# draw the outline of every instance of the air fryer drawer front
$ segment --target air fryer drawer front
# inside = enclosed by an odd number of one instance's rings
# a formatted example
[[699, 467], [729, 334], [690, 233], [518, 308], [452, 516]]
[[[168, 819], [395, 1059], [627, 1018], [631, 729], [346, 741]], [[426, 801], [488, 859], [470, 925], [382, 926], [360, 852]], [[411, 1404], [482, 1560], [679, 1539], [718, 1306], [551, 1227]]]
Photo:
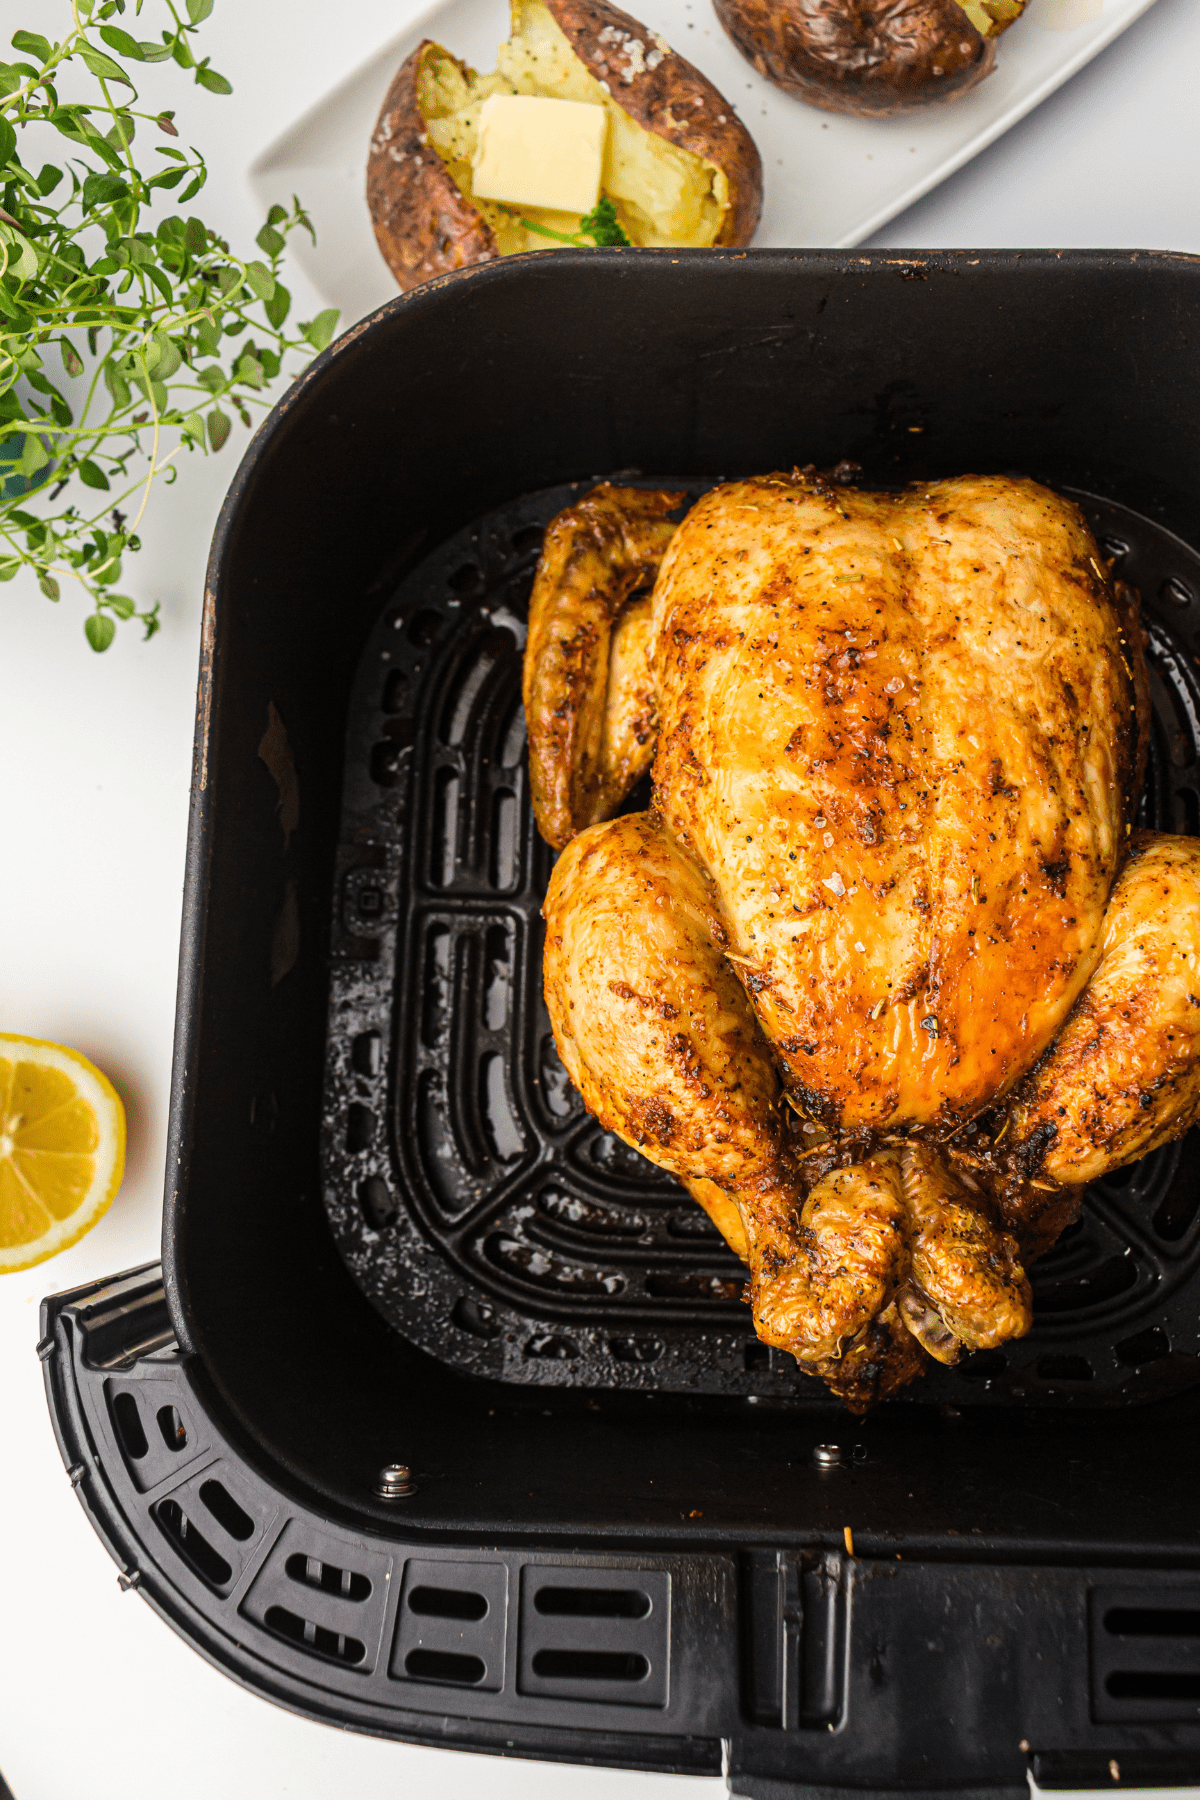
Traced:
[[568, 1760], [732, 1776], [734, 1793], [780, 1795], [797, 1786], [882, 1794], [904, 1778], [912, 1791], [1023, 1793], [1027, 1765], [1053, 1786], [1090, 1785], [1097, 1770], [1200, 1779], [1200, 1571], [1038, 1566], [993, 1552], [989, 1561], [930, 1560], [872, 1545], [869, 1556], [811, 1543], [680, 1548], [614, 1552], [611, 1533], [598, 1543], [422, 1541], [397, 1503], [391, 1529], [370, 1516], [333, 1518], [318, 1499], [250, 1460], [232, 1437], [194, 1356], [182, 1355], [170, 1331], [157, 1264], [45, 1302], [40, 1352], [63, 1461], [87, 1514], [118, 1564], [121, 1587], [141, 1593], [193, 1646], [249, 1688], [310, 1717], [394, 1737]]

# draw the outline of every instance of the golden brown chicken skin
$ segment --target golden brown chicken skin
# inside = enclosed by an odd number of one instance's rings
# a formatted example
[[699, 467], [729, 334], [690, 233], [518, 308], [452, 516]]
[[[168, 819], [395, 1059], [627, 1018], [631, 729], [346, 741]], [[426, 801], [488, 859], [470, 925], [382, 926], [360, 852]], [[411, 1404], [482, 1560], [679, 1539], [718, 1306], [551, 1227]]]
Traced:
[[[555, 521], [533, 594], [525, 689], [535, 809], [545, 834], [564, 849], [547, 894], [546, 997], [561, 1056], [587, 1103], [605, 1125], [683, 1180], [748, 1264], [756, 1329], [861, 1407], [936, 1359], [1020, 1336], [1032, 1317], [1024, 1260], [1044, 1249], [1075, 1211], [1083, 1182], [1183, 1130], [1200, 1106], [1200, 843], [1130, 837], [1144, 754], [1146, 682], [1134, 596], [1115, 588], [1077, 507], [1030, 480], [970, 476], [883, 496], [796, 472], [718, 486], [672, 526], [679, 495], [602, 488]], [[631, 712], [655, 740], [653, 809], [608, 822], [644, 764], [639, 756], [603, 752]], [[657, 566], [650, 608], [634, 594]]]

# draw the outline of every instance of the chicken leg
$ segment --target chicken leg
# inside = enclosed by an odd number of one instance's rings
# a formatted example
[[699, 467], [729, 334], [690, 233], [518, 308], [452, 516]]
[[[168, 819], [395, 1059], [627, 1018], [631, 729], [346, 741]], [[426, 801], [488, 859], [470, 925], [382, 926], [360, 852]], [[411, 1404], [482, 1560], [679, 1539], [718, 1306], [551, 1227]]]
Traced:
[[[648, 813], [596, 825], [574, 839], [556, 866], [546, 900], [546, 1000], [563, 1064], [600, 1123], [688, 1184], [751, 1268], [750, 1299], [761, 1340], [790, 1352], [841, 1390], [887, 1391], [887, 1364], [908, 1364], [915, 1351], [907, 1333], [950, 1361], [962, 1343], [985, 1344], [1028, 1328], [1028, 1287], [983, 1195], [974, 1199], [921, 1146], [889, 1151], [829, 1171], [813, 1186], [787, 1140], [778, 1074], [745, 989], [724, 954], [725, 930], [699, 872]], [[850, 1351], [844, 1379], [836, 1367]]]
[[1105, 915], [1100, 962], [1053, 1045], [1014, 1094], [998, 1140], [1008, 1175], [1004, 1204], [1007, 1221], [1031, 1259], [1043, 1251], [1078, 1212], [1083, 1186], [1182, 1135], [1200, 1116], [1200, 840], [1140, 832], [1133, 835], [1131, 854], [1114, 886]]

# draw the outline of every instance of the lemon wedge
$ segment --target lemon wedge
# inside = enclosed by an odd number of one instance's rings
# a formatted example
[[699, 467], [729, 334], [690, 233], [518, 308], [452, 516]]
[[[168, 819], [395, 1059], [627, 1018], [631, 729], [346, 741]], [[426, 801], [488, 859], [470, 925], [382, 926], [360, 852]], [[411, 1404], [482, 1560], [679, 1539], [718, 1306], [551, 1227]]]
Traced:
[[0, 1033], [0, 1274], [33, 1266], [74, 1243], [104, 1215], [121, 1185], [125, 1154], [125, 1117], [123, 1104], [108, 1079], [79, 1053], [49, 1042]]

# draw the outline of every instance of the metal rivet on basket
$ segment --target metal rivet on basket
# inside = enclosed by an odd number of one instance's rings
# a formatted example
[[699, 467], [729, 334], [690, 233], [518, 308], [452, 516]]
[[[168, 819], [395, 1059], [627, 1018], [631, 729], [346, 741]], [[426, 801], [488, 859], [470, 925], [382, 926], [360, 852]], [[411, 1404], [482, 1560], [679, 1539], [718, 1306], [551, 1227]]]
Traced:
[[394, 1500], [407, 1497], [415, 1493], [416, 1488], [411, 1478], [411, 1471], [408, 1466], [399, 1464], [386, 1465], [380, 1470], [375, 1487], [376, 1496], [386, 1500]]
[[833, 1468], [841, 1465], [844, 1460], [844, 1454], [842, 1446], [835, 1444], [818, 1444], [813, 1448], [812, 1458], [815, 1465], [819, 1468]]

